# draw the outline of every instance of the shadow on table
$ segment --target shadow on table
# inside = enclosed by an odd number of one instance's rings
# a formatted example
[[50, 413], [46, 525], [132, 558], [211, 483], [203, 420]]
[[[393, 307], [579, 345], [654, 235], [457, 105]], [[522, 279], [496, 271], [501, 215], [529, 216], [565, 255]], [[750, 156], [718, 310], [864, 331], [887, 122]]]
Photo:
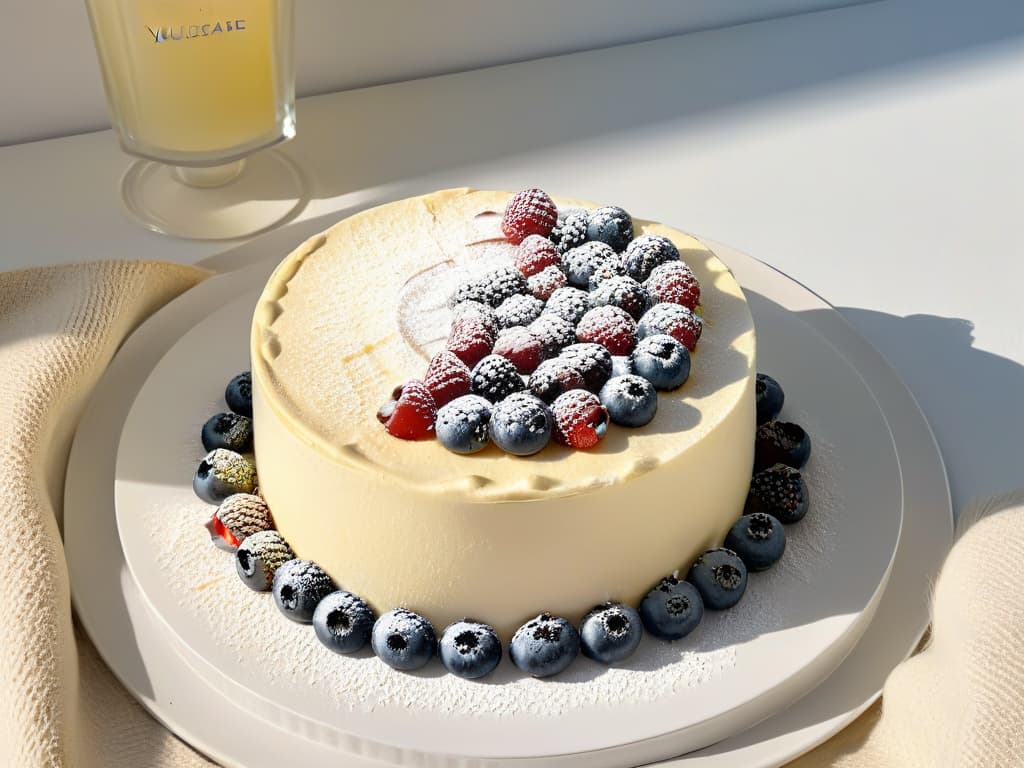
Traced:
[[932, 427], [950, 473], [950, 485], [956, 514], [973, 498], [1013, 489], [1022, 485], [1021, 468], [1024, 463], [1024, 403], [1024, 365], [974, 347], [973, 326], [968, 320], [919, 314], [902, 317], [865, 309], [840, 307], [841, 314], [883, 354], [911, 390]]

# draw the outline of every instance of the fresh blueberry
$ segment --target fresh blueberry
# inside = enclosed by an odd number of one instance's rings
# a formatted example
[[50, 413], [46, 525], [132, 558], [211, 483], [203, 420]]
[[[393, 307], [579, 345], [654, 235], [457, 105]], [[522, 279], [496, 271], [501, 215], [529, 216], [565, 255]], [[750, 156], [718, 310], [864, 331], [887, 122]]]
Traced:
[[369, 642], [376, 617], [373, 611], [363, 599], [347, 591], [339, 590], [326, 595], [317, 605], [312, 617], [313, 629], [318, 639], [328, 648], [336, 653], [347, 654], [359, 651]]
[[521, 626], [514, 634], [509, 649], [509, 655], [516, 667], [526, 673], [535, 677], [545, 677], [557, 674], [567, 668], [580, 652], [580, 637], [575, 627], [568, 620], [543, 613]]
[[589, 658], [604, 664], [610, 665], [628, 658], [636, 649], [642, 637], [643, 629], [641, 618], [637, 611], [630, 606], [619, 603], [613, 604], [609, 603], [592, 609], [583, 620], [579, 630], [582, 653]]
[[770, 567], [782, 557], [786, 544], [786, 536], [782, 523], [771, 515], [763, 513], [755, 513], [741, 517], [733, 526], [727, 535], [724, 543], [725, 547], [734, 551], [743, 561], [749, 571], [762, 571]]
[[486, 624], [465, 619], [448, 626], [444, 631], [439, 643], [439, 656], [444, 667], [454, 675], [467, 679], [476, 679], [488, 675], [500, 662], [502, 651], [501, 643], [494, 629]]
[[784, 393], [778, 382], [768, 374], [758, 373], [756, 377], [756, 404], [757, 424], [760, 425], [777, 417], [783, 407], [784, 399]]
[[471, 379], [472, 393], [481, 396], [493, 403], [497, 403], [513, 393], [524, 389], [525, 385], [521, 376], [513, 363], [504, 356], [493, 354], [489, 354], [480, 360], [472, 370]]
[[744, 514], [764, 513], [770, 515], [785, 524], [797, 523], [806, 515], [810, 502], [808, 489], [799, 470], [782, 464], [777, 464], [754, 474], [752, 478], [744, 510]]
[[612, 377], [617, 377], [636, 373], [631, 355], [612, 355]]
[[505, 452], [521, 456], [535, 454], [546, 446], [552, 434], [553, 424], [552, 416], [548, 407], [541, 399], [530, 393], [520, 392], [510, 395], [492, 407], [490, 423], [490, 435], [494, 443]]
[[245, 371], [232, 378], [225, 389], [224, 398], [229, 408], [235, 413], [248, 417], [252, 417], [252, 395], [251, 372]]
[[633, 222], [629, 213], [617, 206], [604, 206], [593, 211], [588, 218], [587, 235], [589, 241], [599, 241], [607, 244], [617, 253], [622, 252], [633, 238]]
[[810, 455], [811, 449], [810, 437], [802, 427], [794, 423], [771, 420], [758, 426], [755, 435], [755, 452], [754, 471], [759, 471], [777, 464], [783, 464], [798, 469], [805, 465]]
[[252, 493], [256, 486], [256, 470], [254, 464], [239, 453], [225, 449], [216, 449], [207, 454], [198, 466], [193, 479], [193, 489], [198, 497], [212, 504], [218, 504], [231, 495], [238, 493]]
[[669, 390], [678, 388], [687, 380], [691, 366], [690, 353], [684, 345], [671, 336], [664, 334], [654, 334], [639, 341], [630, 356], [636, 373], [642, 376], [653, 384], [656, 389]]
[[587, 242], [570, 250], [565, 255], [563, 260], [570, 285], [585, 290], [589, 289], [591, 277], [606, 263], [614, 263], [618, 261], [615, 251], [609, 246], [602, 242]]
[[230, 412], [217, 414], [204, 423], [201, 433], [201, 439], [205, 450], [210, 451], [220, 448], [231, 450], [240, 453], [252, 451], [253, 437], [252, 422], [250, 418]]
[[294, 553], [279, 533], [272, 529], [251, 534], [242, 541], [235, 553], [235, 561], [236, 571], [244, 585], [255, 591], [267, 591], [271, 589], [274, 575], [279, 567], [294, 558]]
[[744, 594], [747, 584], [747, 569], [741, 558], [734, 551], [724, 548], [709, 549], [699, 557], [690, 568], [687, 580], [695, 586], [700, 594], [705, 607], [712, 610], [725, 610], [737, 604]]
[[611, 378], [602, 388], [599, 395], [600, 400], [607, 410], [613, 423], [631, 427], [640, 427], [650, 422], [656, 413], [658, 404], [658, 395], [652, 383], [639, 375], [628, 374]]
[[664, 578], [645, 596], [640, 605], [639, 612], [646, 630], [655, 637], [668, 641], [675, 641], [688, 635], [698, 626], [703, 616], [704, 608], [700, 594], [693, 585], [674, 576], [669, 576]]
[[371, 642], [374, 653], [386, 664], [395, 669], [408, 671], [418, 669], [426, 665], [435, 654], [437, 642], [434, 630], [429, 621], [417, 614], [404, 609], [396, 609], [382, 615], [373, 625]]
[[471, 454], [483, 449], [489, 442], [489, 422], [491, 414], [491, 403], [479, 395], [466, 395], [457, 398], [440, 408], [436, 414], [435, 431], [438, 440], [448, 450], [462, 454]]
[[334, 589], [330, 577], [316, 564], [306, 560], [292, 559], [279, 566], [274, 574], [272, 589], [275, 602], [282, 613], [294, 622], [307, 624], [311, 622], [317, 604]]

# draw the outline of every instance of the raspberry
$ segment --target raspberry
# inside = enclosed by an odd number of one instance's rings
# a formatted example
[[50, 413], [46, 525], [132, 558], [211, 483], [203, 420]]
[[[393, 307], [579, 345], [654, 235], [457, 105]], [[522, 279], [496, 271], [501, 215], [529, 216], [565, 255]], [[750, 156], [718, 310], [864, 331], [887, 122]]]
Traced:
[[567, 278], [561, 268], [553, 265], [547, 267], [540, 272], [527, 278], [528, 289], [533, 296], [543, 301], [547, 301], [555, 291], [567, 285]]
[[513, 194], [506, 207], [502, 221], [502, 231], [510, 242], [519, 245], [528, 235], [535, 234], [548, 237], [557, 220], [557, 207], [548, 194], [538, 188], [529, 188]]
[[453, 321], [463, 317], [475, 317], [482, 321], [490, 333], [495, 336], [499, 329], [499, 324], [493, 308], [486, 304], [473, 300], [467, 300], [455, 304], [452, 309]]
[[456, 398], [469, 393], [471, 388], [471, 373], [469, 368], [456, 354], [449, 350], [443, 350], [435, 355], [431, 360], [424, 378], [424, 383], [431, 393], [438, 408]]
[[566, 347], [559, 355], [559, 359], [565, 360], [582, 375], [587, 389], [597, 392], [611, 376], [612, 368], [612, 358], [609, 350], [600, 344], [592, 343], [578, 343]]
[[539, 318], [526, 327], [539, 338], [543, 344], [546, 357], [553, 357], [564, 347], [576, 342], [576, 337], [574, 325], [558, 315], [550, 313], [543, 313]]
[[596, 445], [605, 434], [609, 420], [608, 412], [595, 394], [581, 389], [573, 389], [557, 397], [551, 406], [551, 410], [554, 422], [553, 436], [558, 443], [579, 449], [588, 449]]
[[573, 248], [583, 244], [587, 239], [588, 212], [582, 209], [576, 209], [559, 216], [558, 221], [552, 231], [550, 238], [555, 243], [559, 253], [564, 254]]
[[551, 241], [538, 235], [529, 235], [522, 242], [516, 250], [513, 260], [514, 265], [525, 277], [531, 277], [548, 267], [561, 265], [561, 259], [555, 246]]
[[585, 382], [581, 374], [569, 361], [559, 358], [546, 360], [541, 363], [529, 378], [528, 387], [531, 392], [545, 402], [550, 404], [560, 395], [571, 390], [585, 388]]
[[539, 317], [544, 306], [543, 301], [530, 295], [516, 294], [508, 298], [499, 305], [495, 311], [500, 328], [509, 328], [515, 326], [525, 326]]
[[468, 366], [473, 366], [491, 351], [494, 341], [494, 337], [481, 319], [469, 316], [465, 316], [454, 320], [451, 333], [446, 344], [446, 348], [453, 353], [464, 363]]
[[575, 325], [592, 306], [589, 294], [585, 291], [574, 287], [564, 287], [556, 290], [547, 301], [544, 310], [544, 314], [551, 313], [555, 314]]
[[668, 334], [684, 345], [689, 351], [693, 352], [702, 332], [703, 320], [691, 310], [681, 305], [661, 302], [655, 305], [644, 314], [637, 326], [638, 337], [642, 339], [648, 336], [658, 334]]
[[524, 389], [525, 385], [514, 364], [506, 358], [494, 353], [483, 358], [474, 368], [472, 372], [472, 392], [485, 398], [493, 403], [498, 403], [509, 395]]
[[382, 406], [377, 413], [377, 417], [391, 435], [402, 439], [413, 440], [427, 437], [432, 433], [437, 408], [432, 395], [423, 382], [413, 380], [397, 387], [392, 396], [392, 400]]
[[630, 242], [626, 247], [622, 257], [622, 262], [627, 275], [640, 282], [646, 281], [653, 269], [660, 264], [680, 259], [679, 251], [672, 241], [665, 237], [656, 235], [643, 235]]
[[636, 345], [636, 323], [626, 311], [618, 307], [606, 305], [589, 310], [581, 320], [576, 329], [576, 334], [579, 341], [601, 344], [613, 355], [628, 355]]
[[644, 284], [650, 295], [653, 302], [657, 303], [662, 302], [679, 304], [693, 310], [700, 304], [700, 286], [694, 274], [687, 264], [681, 261], [669, 261], [655, 267]]
[[523, 326], [515, 326], [500, 333], [495, 343], [493, 354], [509, 359], [521, 374], [531, 374], [545, 357], [543, 342], [539, 337]]
[[638, 321], [648, 307], [650, 298], [647, 288], [630, 277], [620, 276], [610, 278], [602, 282], [590, 295], [591, 302], [595, 306], [615, 306], [624, 310], [633, 318]]

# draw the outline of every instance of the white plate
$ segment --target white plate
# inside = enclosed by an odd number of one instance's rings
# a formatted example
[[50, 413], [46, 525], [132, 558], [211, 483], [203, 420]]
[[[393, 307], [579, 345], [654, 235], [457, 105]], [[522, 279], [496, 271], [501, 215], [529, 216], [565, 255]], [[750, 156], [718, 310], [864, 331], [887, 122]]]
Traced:
[[[152, 712], [190, 742], [227, 764], [254, 766], [278, 764], [283, 756], [309, 763], [337, 754], [323, 745], [275, 729], [251, 730], [246, 710], [218, 696], [173, 653], [161, 628], [141, 605], [138, 592], [128, 575], [114, 533], [111, 511], [114, 451], [128, 402], [161, 352], [177, 339], [209, 298], [262, 284], [270, 264], [210, 280], [161, 311], [128, 342], [104, 378], [81, 425], [68, 467], [66, 536], [75, 602], [83, 623], [113, 670]], [[776, 765], [813, 746], [849, 721], [874, 697], [887, 671], [913, 647], [927, 619], [924, 597], [927, 584], [948, 544], [951, 525], [948, 496], [939, 457], [926, 425], [907, 392], [875, 352], [819, 299], [749, 258], [721, 249], [744, 283], [748, 275], [777, 292], [787, 292], [787, 301], [856, 363], [898, 428], [895, 433], [914, 531], [901, 542], [896, 584], [886, 592], [878, 620], [860, 647], [836, 675], [802, 702], [743, 735], [683, 761], [718, 766], [739, 757], [744, 765]], [[244, 742], [228, 736], [242, 730], [253, 735]], [[123, 602], [110, 597], [123, 594]]]
[[725, 614], [709, 614], [691, 639], [671, 646], [649, 639], [629, 661], [610, 671], [583, 658], [558, 679], [540, 682], [526, 678], [507, 661], [483, 684], [443, 675], [437, 663], [420, 675], [402, 674], [366, 658], [336, 656], [317, 643], [310, 629], [295, 626], [280, 617], [269, 596], [251, 593], [236, 580], [230, 559], [210, 545], [202, 526], [213, 510], [194, 496], [190, 479], [204, 452], [196, 436], [201, 423], [222, 408], [223, 384], [248, 362], [247, 344], [258, 287], [229, 300], [212, 300], [209, 313], [175, 343], [142, 386], [126, 422], [118, 454], [115, 494], [119, 530], [126, 560], [142, 591], [191, 666], [260, 719], [289, 722], [306, 737], [384, 760], [414, 763], [490, 758], [535, 759], [547, 765], [616, 765], [626, 760], [647, 761], [701, 748], [747, 728], [788, 705], [820, 683], [852, 649], [871, 617], [895, 551], [902, 515], [902, 491], [891, 433], [873, 396], [856, 371], [824, 338], [781, 306], [765, 302], [754, 307], [761, 366], [781, 378], [789, 396], [784, 416], [800, 421], [812, 434], [815, 447], [806, 473], [814, 510], [802, 524], [790, 528], [787, 556], [771, 573], [754, 575], [743, 603]]

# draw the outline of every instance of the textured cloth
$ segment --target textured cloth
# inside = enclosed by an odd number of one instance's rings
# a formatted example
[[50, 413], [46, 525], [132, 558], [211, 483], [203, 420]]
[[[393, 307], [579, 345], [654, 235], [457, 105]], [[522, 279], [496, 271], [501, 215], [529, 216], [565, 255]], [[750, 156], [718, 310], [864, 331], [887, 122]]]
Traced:
[[[107, 262], [0, 274], [0, 584], [4, 584], [0, 630], [0, 764], [16, 767], [57, 766], [129, 768], [191, 768], [211, 765], [156, 722], [121, 687], [72, 620], [67, 570], [59, 530], [63, 479], [70, 440], [85, 400], [121, 342], [150, 313], [206, 276], [202, 270], [165, 264]], [[1024, 496], [1004, 498], [957, 543], [934, 590], [932, 641], [923, 651], [896, 669], [887, 683], [882, 701], [831, 741], [790, 765], [796, 768], [1024, 766], [1024, 581], [1015, 576], [1024, 555]]]

